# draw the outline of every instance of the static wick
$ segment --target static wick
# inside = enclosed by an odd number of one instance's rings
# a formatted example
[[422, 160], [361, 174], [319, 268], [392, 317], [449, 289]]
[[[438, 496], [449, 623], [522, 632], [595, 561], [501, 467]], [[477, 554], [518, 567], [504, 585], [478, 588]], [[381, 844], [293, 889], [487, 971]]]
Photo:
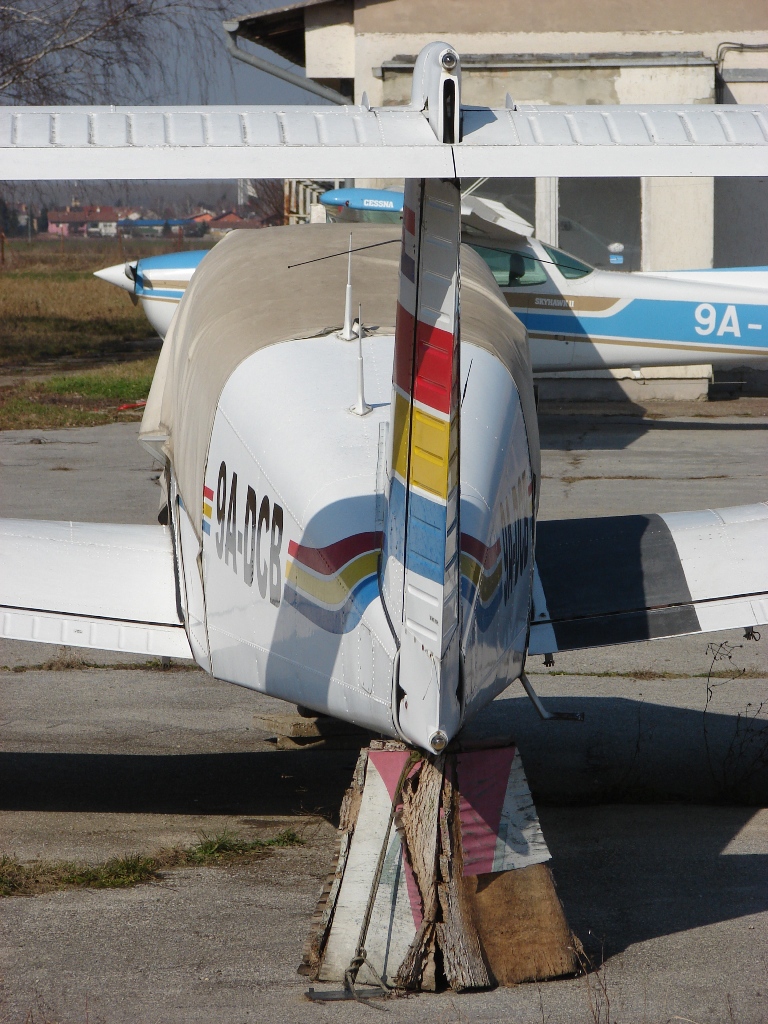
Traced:
[[352, 233], [350, 232], [349, 239], [348, 262], [348, 274], [345, 297], [345, 303], [344, 324], [340, 336], [342, 340], [349, 341], [354, 340], [355, 335], [352, 322], [352, 290], [351, 277]]
[[364, 391], [364, 374], [362, 344], [363, 328], [362, 309], [360, 304], [357, 324], [358, 350], [357, 367], [358, 371], [357, 378], [357, 397], [356, 404], [349, 410], [357, 416], [363, 416], [367, 414], [371, 411], [371, 406], [366, 403]]

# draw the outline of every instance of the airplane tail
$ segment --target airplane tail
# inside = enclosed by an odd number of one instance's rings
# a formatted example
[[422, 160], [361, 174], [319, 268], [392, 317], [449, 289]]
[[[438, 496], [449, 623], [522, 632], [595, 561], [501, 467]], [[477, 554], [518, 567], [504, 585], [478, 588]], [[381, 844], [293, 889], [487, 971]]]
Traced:
[[388, 473], [389, 497], [384, 536], [382, 594], [393, 628], [400, 639], [399, 671], [394, 701], [395, 720], [402, 735], [410, 742], [435, 751], [441, 750], [459, 727], [461, 716], [459, 530], [459, 267], [461, 199], [457, 181], [406, 180], [395, 346]]

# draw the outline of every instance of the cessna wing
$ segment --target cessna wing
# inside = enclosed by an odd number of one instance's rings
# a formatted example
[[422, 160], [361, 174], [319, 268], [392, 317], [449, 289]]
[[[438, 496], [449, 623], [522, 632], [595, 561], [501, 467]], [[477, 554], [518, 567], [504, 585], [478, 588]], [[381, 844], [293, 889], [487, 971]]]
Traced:
[[537, 527], [535, 572], [529, 653], [538, 654], [768, 624], [768, 502], [722, 509], [655, 515], [638, 515], [538, 522]]
[[188, 659], [192, 657], [182, 620], [170, 530], [160, 526], [34, 521], [0, 519], [0, 637], [11, 639]]
[[430, 80], [414, 80], [411, 106], [398, 108], [222, 106], [202, 107], [8, 107], [0, 109], [0, 180], [182, 179], [303, 177], [325, 179], [338, 175], [340, 167], [349, 176], [423, 178], [574, 176], [727, 176], [764, 175], [768, 166], [768, 110], [765, 106], [733, 107], [694, 105], [476, 108], [455, 106], [456, 98], [442, 92], [447, 76], [436, 72]]

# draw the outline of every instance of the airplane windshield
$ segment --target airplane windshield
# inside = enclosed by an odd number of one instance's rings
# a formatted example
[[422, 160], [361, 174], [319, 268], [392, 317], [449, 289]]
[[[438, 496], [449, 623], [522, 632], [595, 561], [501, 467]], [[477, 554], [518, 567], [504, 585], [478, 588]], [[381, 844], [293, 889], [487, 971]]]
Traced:
[[556, 265], [562, 276], [568, 279], [575, 279], [583, 277], [592, 272], [594, 268], [586, 264], [574, 257], [560, 250], [543, 243], [543, 247], [552, 260]]
[[503, 288], [510, 287], [527, 287], [546, 283], [547, 276], [539, 260], [520, 252], [490, 248], [473, 244], [471, 246], [489, 267], [498, 285]]

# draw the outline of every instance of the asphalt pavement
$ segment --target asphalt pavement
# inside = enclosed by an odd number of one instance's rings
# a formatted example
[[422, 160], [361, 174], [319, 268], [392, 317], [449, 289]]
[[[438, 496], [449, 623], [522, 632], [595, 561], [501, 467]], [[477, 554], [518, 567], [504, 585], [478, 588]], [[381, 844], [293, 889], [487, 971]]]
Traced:
[[[291, 824], [305, 842], [248, 865], [170, 870], [160, 883], [123, 890], [73, 891], [0, 901], [0, 1021], [137, 1023], [368, 1020], [378, 1011], [353, 1004], [308, 1004], [297, 968], [312, 911], [334, 852], [336, 811], [356, 758], [352, 751], [279, 752], [253, 724], [253, 713], [287, 708], [279, 702], [211, 679], [182, 664], [162, 672], [138, 657], [88, 653], [84, 656], [41, 645], [1, 642], [0, 647], [0, 851], [23, 859], [97, 861], [133, 850], [150, 853], [228, 827], [250, 836], [268, 836]], [[517, 739], [552, 856], [552, 869], [570, 924], [601, 971], [583, 977], [470, 995], [421, 996], [387, 1004], [392, 1021], [637, 1022], [764, 1022], [768, 1017], [768, 711], [768, 633], [758, 644], [734, 632], [559, 655], [550, 669], [537, 657], [528, 664], [533, 683], [552, 707], [585, 711], [585, 723], [542, 723], [521, 691], [513, 686], [479, 718], [477, 730], [512, 729]], [[546, 518], [714, 507], [760, 500], [768, 496], [767, 419], [696, 415], [659, 418], [548, 416], [542, 418], [543, 474], [541, 515]], [[136, 423], [78, 430], [0, 433], [0, 516], [152, 522], [158, 505], [157, 467], [136, 443]]]

